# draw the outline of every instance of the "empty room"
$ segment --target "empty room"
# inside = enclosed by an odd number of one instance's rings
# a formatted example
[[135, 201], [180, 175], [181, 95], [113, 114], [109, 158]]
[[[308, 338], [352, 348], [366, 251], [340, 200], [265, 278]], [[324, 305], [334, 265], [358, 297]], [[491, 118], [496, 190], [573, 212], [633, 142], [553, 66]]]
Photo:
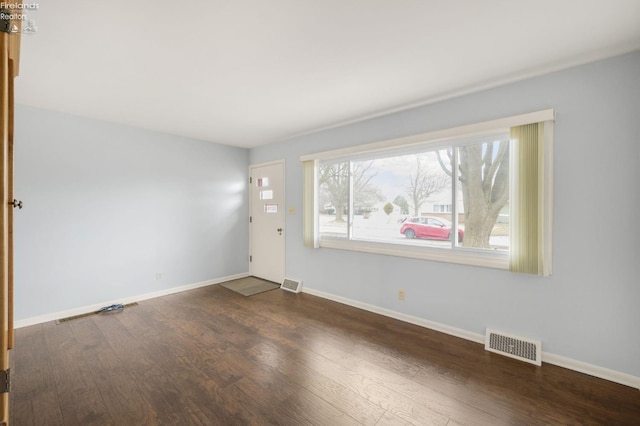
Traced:
[[640, 132], [640, 0], [452, 0], [105, 1], [0, 1], [2, 136], [2, 234], [0, 274], [0, 425], [423, 425], [640, 424]]

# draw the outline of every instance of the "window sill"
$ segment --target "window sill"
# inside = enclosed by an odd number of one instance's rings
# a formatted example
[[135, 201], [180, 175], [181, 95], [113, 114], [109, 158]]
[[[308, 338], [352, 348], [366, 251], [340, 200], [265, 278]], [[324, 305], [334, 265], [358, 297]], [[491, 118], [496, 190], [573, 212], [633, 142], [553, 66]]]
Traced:
[[509, 257], [508, 253], [502, 252], [484, 251], [460, 248], [458, 249], [442, 249], [426, 247], [416, 247], [397, 244], [389, 244], [363, 241], [332, 239], [325, 238], [320, 240], [320, 247], [386, 255], [451, 263], [508, 270], [509, 266]]

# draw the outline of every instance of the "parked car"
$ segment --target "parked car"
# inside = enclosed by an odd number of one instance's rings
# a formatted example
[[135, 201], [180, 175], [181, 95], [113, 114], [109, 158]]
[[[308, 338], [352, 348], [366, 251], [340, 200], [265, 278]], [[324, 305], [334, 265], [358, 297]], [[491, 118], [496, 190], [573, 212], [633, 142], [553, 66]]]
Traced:
[[[452, 223], [444, 219], [436, 217], [425, 216], [423, 217], [410, 217], [405, 220], [399, 232], [409, 239], [422, 238], [444, 240], [449, 240], [451, 236]], [[458, 242], [462, 242], [464, 237], [464, 232], [462, 229], [458, 229]]]

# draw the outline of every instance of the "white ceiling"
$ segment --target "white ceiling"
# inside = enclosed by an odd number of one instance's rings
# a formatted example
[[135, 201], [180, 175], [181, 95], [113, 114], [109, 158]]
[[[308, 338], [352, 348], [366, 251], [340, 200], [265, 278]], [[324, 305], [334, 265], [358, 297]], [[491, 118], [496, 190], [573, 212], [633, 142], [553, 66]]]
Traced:
[[252, 147], [357, 120], [640, 49], [640, 0], [190, 0], [123, 0], [101, 1], [75, 0], [42, 1], [26, 15], [38, 26], [35, 34], [23, 34], [20, 75], [16, 82], [16, 102], [230, 145]]

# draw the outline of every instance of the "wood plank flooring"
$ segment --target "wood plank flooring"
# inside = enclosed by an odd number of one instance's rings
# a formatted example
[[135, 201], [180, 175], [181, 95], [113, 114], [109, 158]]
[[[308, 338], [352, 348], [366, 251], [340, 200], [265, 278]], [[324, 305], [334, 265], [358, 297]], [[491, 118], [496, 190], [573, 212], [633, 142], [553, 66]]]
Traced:
[[10, 396], [12, 425], [323, 425], [510, 425], [565, 424], [640, 425], [640, 391], [547, 364], [540, 368], [484, 351], [484, 346], [305, 294], [293, 294], [278, 289], [246, 298], [220, 286], [212, 286], [146, 301], [117, 313], [95, 315], [59, 324], [52, 322], [18, 329], [12, 357], [13, 390]]

